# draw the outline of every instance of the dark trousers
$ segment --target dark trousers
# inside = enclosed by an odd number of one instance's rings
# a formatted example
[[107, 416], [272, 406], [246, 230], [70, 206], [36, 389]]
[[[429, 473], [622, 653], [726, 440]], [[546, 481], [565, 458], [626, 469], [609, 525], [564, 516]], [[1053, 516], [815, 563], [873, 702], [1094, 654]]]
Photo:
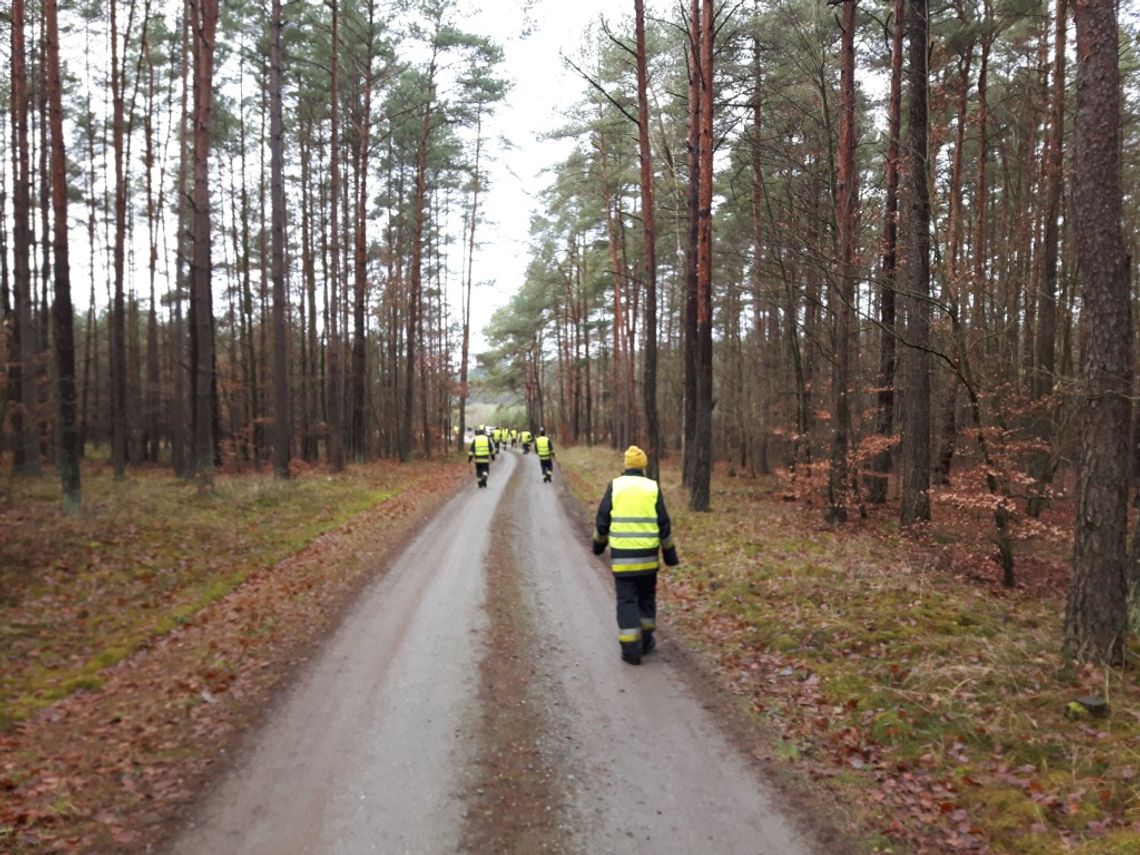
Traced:
[[540, 459], [540, 466], [544, 477], [551, 473], [553, 468], [553, 461], [550, 457], [546, 459]]
[[623, 652], [640, 655], [642, 647], [642, 638], [644, 633], [655, 630], [657, 572], [652, 572], [644, 575], [628, 576], [614, 574], [616, 594], [616, 604], [617, 620]]
[[490, 462], [483, 462], [475, 461], [475, 473], [477, 478], [482, 476], [485, 477], [489, 472], [490, 466]]

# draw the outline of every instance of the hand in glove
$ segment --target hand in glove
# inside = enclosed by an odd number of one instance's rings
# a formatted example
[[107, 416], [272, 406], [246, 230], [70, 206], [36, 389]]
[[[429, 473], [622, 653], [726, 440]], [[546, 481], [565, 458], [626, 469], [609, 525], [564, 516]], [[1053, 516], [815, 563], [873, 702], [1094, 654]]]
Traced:
[[592, 541], [592, 551], [594, 555], [600, 555], [604, 553], [606, 546], [606, 542]]
[[671, 566], [676, 566], [679, 564], [679, 560], [675, 546], [663, 550], [663, 555], [666, 565]]

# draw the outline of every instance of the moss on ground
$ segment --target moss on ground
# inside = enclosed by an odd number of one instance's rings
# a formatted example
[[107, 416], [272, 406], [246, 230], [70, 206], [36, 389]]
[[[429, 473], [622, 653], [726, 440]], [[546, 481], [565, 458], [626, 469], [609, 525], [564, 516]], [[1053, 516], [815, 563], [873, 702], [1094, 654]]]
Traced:
[[17, 480], [5, 501], [0, 501], [0, 589], [0, 732], [43, 707], [74, 692], [101, 688], [100, 672], [191, 619], [202, 609], [226, 596], [258, 569], [270, 566], [365, 510], [392, 497], [409, 475], [397, 467], [372, 467], [330, 478], [321, 473], [283, 483], [263, 475], [219, 476], [211, 493], [200, 495], [195, 485], [170, 478], [168, 472], [137, 470], [125, 481], [115, 482], [105, 469], [88, 466], [84, 473], [84, 504], [80, 515], [64, 518], [59, 511], [59, 484], [51, 478]]
[[[960, 559], [964, 532], [940, 527], [926, 547], [899, 535], [896, 522], [856, 523], [835, 531], [822, 527], [818, 512], [782, 500], [773, 480], [714, 477], [712, 514], [689, 512], [675, 466], [666, 463], [661, 480], [683, 564], [662, 574], [662, 623], [714, 658], [733, 692], [744, 694], [767, 727], [784, 730], [774, 753], [791, 761], [806, 754], [835, 763], [837, 786], [846, 787], [851, 801], [867, 804], [872, 824], [884, 829], [901, 813], [914, 815], [913, 826], [889, 836], [896, 842], [952, 847], [954, 836], [975, 833], [1000, 852], [1041, 855], [1069, 848], [1082, 853], [1140, 853], [1135, 824], [1140, 817], [1140, 688], [1133, 673], [1078, 667], [1059, 658], [1061, 599], [1047, 588], [1035, 595], [1005, 591], [974, 576], [933, 569]], [[560, 450], [560, 460], [575, 496], [590, 509], [622, 465], [617, 451], [580, 448]], [[1112, 711], [1107, 719], [1073, 723], [1064, 717], [1065, 705], [1080, 693], [1109, 697]], [[950, 807], [917, 812], [897, 794], [917, 787], [926, 788], [907, 797]], [[1065, 554], [1061, 546], [1035, 545], [1039, 554]], [[892, 790], [883, 779], [909, 782]]]

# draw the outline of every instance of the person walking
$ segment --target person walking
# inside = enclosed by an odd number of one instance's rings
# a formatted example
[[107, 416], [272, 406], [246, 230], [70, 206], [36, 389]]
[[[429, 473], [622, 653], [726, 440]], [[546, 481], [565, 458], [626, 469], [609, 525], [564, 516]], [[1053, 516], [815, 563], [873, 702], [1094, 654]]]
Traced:
[[644, 475], [648, 462], [646, 453], [637, 446], [629, 446], [624, 455], [624, 472], [608, 485], [597, 510], [592, 548], [595, 555], [602, 555], [608, 543], [611, 554], [611, 564], [615, 582], [616, 610], [622, 661], [638, 666], [643, 656], [654, 649], [656, 624], [656, 587], [660, 552], [667, 566], [676, 566], [679, 562], [671, 531], [671, 521], [658, 483]]
[[540, 428], [539, 434], [535, 439], [535, 449], [539, 459], [542, 474], [544, 482], [551, 482], [552, 478], [553, 464], [553, 459], [555, 455], [554, 448], [551, 440], [546, 434], [544, 429]]
[[519, 440], [524, 454], [528, 454], [530, 450], [530, 446], [532, 441], [532, 435], [530, 431], [525, 429], [519, 433]]
[[475, 461], [475, 472], [478, 488], [486, 487], [492, 455], [492, 440], [483, 431], [479, 431], [475, 435], [469, 447], [468, 461]]

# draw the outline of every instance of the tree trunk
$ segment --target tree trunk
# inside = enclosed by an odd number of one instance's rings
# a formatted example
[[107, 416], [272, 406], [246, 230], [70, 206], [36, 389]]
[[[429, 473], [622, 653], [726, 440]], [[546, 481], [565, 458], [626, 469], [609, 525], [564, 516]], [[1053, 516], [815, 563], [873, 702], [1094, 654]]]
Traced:
[[[965, 129], [967, 116], [969, 71], [972, 55], [972, 43], [959, 58], [958, 78], [959, 84], [954, 148], [951, 168], [944, 284], [944, 299], [948, 304], [950, 313], [956, 320], [960, 314], [961, 275], [960, 257], [962, 206], [962, 173], [965, 144]], [[939, 484], [947, 487], [950, 483], [950, 474], [957, 447], [957, 404], [960, 379], [950, 378], [946, 388], [943, 408], [942, 431], [936, 472]], [[956, 357], [960, 362], [969, 355], [959, 346]], [[959, 18], [965, 22], [965, 12], [959, 7]], [[962, 340], [955, 336], [956, 345]]]
[[189, 206], [187, 188], [188, 168], [191, 160], [189, 94], [191, 87], [187, 85], [191, 58], [191, 0], [184, 0], [181, 27], [181, 103], [179, 125], [178, 209], [176, 244], [176, 272], [172, 350], [173, 354], [174, 390], [171, 409], [172, 431], [172, 463], [175, 474], [180, 477], [188, 475], [192, 467], [187, 457], [192, 440], [187, 431], [186, 396], [185, 334], [182, 308], [184, 298], [188, 291], [188, 241], [190, 232], [187, 221]]
[[194, 381], [193, 468], [202, 490], [211, 488], [215, 461], [216, 386], [214, 354], [214, 333], [212, 309], [212, 287], [208, 157], [211, 140], [214, 50], [219, 11], [217, 0], [190, 0], [193, 17], [194, 61], [193, 204], [193, 246], [190, 277], [193, 296], [192, 328], [194, 336], [192, 375]]
[[12, 155], [13, 159], [13, 283], [16, 323], [12, 350], [18, 352], [16, 379], [20, 404], [13, 410], [14, 450], [14, 470], [22, 474], [37, 475], [41, 473], [40, 455], [36, 433], [36, 394], [33, 369], [36, 353], [36, 336], [33, 324], [31, 271], [30, 264], [31, 237], [29, 219], [31, 206], [28, 128], [28, 105], [25, 36], [25, 0], [13, 0], [11, 8], [11, 100], [13, 135]]
[[124, 172], [125, 145], [124, 84], [126, 57], [119, 59], [119, 34], [116, 11], [119, 4], [118, 0], [110, 0], [112, 118], [112, 139], [115, 175], [113, 269], [114, 293], [111, 320], [111, 342], [112, 462], [115, 480], [124, 479], [130, 427], [127, 402], [126, 314], [124, 289], [127, 198], [127, 181]]
[[1058, 257], [1060, 204], [1064, 178], [1063, 149], [1065, 105], [1065, 67], [1067, 0], [1056, 0], [1055, 23], [1055, 35], [1050, 132], [1046, 156], [1046, 197], [1040, 285], [1038, 291], [1038, 331], [1036, 343], [1036, 370], [1032, 389], [1035, 398], [1041, 398], [1051, 391], [1054, 381], [1056, 343], [1056, 292]]
[[328, 450], [329, 461], [334, 473], [345, 469], [345, 460], [341, 414], [342, 398], [342, 375], [340, 361], [339, 318], [340, 240], [338, 231], [339, 149], [338, 61], [339, 51], [339, 0], [331, 0], [332, 21], [331, 26], [332, 51], [330, 74], [330, 149], [329, 182], [330, 189], [329, 224], [329, 253], [330, 261], [329, 298], [327, 306], [327, 319], [329, 331], [328, 352], [329, 389], [327, 394]]
[[930, 519], [931, 394], [930, 325], [930, 218], [928, 146], [927, 83], [927, 61], [928, 25], [926, 0], [911, 0], [908, 24], [909, 40], [909, 115], [908, 136], [910, 229], [907, 264], [909, 299], [907, 318], [907, 339], [913, 350], [909, 355], [910, 381], [904, 414], [903, 437], [903, 456], [905, 464], [899, 520], [903, 526]]
[[709, 511], [710, 497], [712, 461], [713, 358], [712, 341], [712, 218], [711, 213], [713, 182], [713, 78], [714, 0], [703, 0], [700, 33], [700, 120], [699, 127], [700, 141], [697, 248], [696, 354], [696, 408], [694, 428], [694, 463], [689, 504], [691, 511]]
[[475, 154], [472, 179], [471, 205], [469, 215], [468, 243], [467, 250], [467, 267], [464, 286], [464, 303], [462, 313], [462, 336], [459, 399], [459, 422], [457, 436], [457, 450], [462, 450], [465, 443], [466, 429], [466, 406], [469, 395], [468, 384], [471, 309], [473, 282], [473, 260], [478, 212], [478, 202], [481, 185], [480, 165], [482, 134], [482, 111], [480, 110], [476, 118]]
[[403, 418], [403, 446], [401, 452], [402, 460], [411, 460], [414, 445], [413, 432], [415, 376], [417, 349], [423, 345], [418, 339], [418, 312], [422, 282], [422, 264], [426, 197], [427, 193], [427, 167], [433, 116], [434, 82], [437, 56], [433, 48], [427, 79], [426, 96], [417, 151], [416, 177], [413, 204], [414, 223], [413, 228], [406, 333], [406, 355]]
[[684, 371], [683, 379], [682, 478], [684, 486], [692, 487], [696, 459], [693, 441], [696, 432], [697, 376], [697, 255], [699, 208], [700, 134], [701, 100], [700, 57], [701, 10], [700, 0], [690, 0], [689, 18], [688, 127], [687, 147], [688, 151], [687, 226], [685, 268], [685, 285], [683, 311], [683, 349]]
[[[975, 340], [980, 340], [986, 333], [986, 303], [989, 290], [985, 275], [986, 229], [986, 207], [988, 203], [987, 164], [988, 151], [986, 138], [988, 119], [987, 91], [988, 87], [988, 66], [992, 37], [988, 35], [982, 39], [978, 84], [978, 144], [975, 156], [977, 160], [977, 178], [974, 203], [975, 213], [975, 223], [973, 241], [973, 266], [972, 273], [974, 293], [974, 301], [972, 325]], [[991, 19], [988, 0], [986, 6], [987, 21]], [[992, 349], [987, 345], [985, 352], [989, 353]]]
[[840, 84], [839, 149], [836, 215], [840, 254], [837, 276], [838, 317], [836, 335], [837, 358], [834, 397], [834, 428], [828, 487], [828, 506], [825, 512], [826, 519], [833, 524], [846, 521], [850, 478], [847, 461], [851, 418], [849, 396], [851, 364], [852, 310], [855, 292], [856, 223], [858, 216], [858, 194], [855, 152], [857, 134], [855, 128], [855, 60], [854, 37], [856, 0], [843, 0]]
[[285, 273], [285, 206], [283, 149], [284, 141], [282, 98], [283, 57], [281, 0], [271, 0], [270, 113], [272, 240], [273, 319], [274, 335], [274, 468], [277, 479], [287, 480], [290, 476], [291, 426], [287, 348]]
[[147, 73], [147, 104], [145, 120], [145, 143], [144, 158], [148, 237], [149, 243], [148, 270], [149, 296], [146, 333], [146, 379], [144, 389], [144, 431], [142, 445], [143, 459], [150, 462], [157, 462], [159, 456], [160, 436], [160, 372], [158, 346], [158, 315], [155, 291], [158, 259], [158, 220], [161, 203], [156, 208], [153, 183], [154, 151], [154, 120], [155, 76], [152, 54], [149, 44], [144, 44], [143, 49]]
[[761, 38], [759, 32], [752, 34], [752, 82], [750, 166], [751, 178], [751, 217], [753, 252], [751, 268], [751, 281], [754, 318], [753, 331], [757, 349], [757, 367], [762, 378], [757, 404], [751, 411], [757, 415], [757, 434], [749, 451], [752, 474], [769, 475], [767, 458], [769, 395], [768, 381], [770, 344], [766, 337], [767, 330], [765, 320], [769, 319], [774, 310], [772, 305], [765, 306], [762, 265], [763, 249], [762, 209], [763, 205], [761, 80], [762, 76], [761, 51]]
[[[1064, 153], [1063, 144], [1066, 89], [1065, 82], [1065, 65], [1067, 0], [1057, 0], [1055, 14], [1054, 55], [1050, 128], [1044, 163], [1045, 205], [1037, 305], [1038, 322], [1035, 368], [1032, 378], [1031, 393], [1042, 409], [1036, 416], [1037, 425], [1035, 433], [1040, 440], [1053, 442], [1054, 406], [1051, 400], [1045, 400], [1053, 391], [1056, 369], [1057, 305], [1057, 289], [1060, 209], [1064, 175]], [[1035, 490], [1027, 504], [1027, 512], [1036, 518], [1047, 505], [1046, 494], [1056, 468], [1056, 453], [1043, 451], [1034, 455], [1030, 468], [1035, 480]]]
[[45, 27], [51, 134], [51, 176], [54, 234], [55, 348], [59, 420], [58, 432], [59, 452], [57, 464], [61, 479], [64, 514], [77, 513], [81, 503], [81, 489], [76, 411], [76, 387], [73, 322], [68, 244], [66, 161], [63, 134], [62, 90], [56, 0], [44, 0], [43, 9]]
[[655, 479], [659, 476], [660, 432], [657, 408], [657, 280], [655, 243], [656, 239], [655, 209], [652, 158], [650, 143], [647, 89], [647, 67], [644, 0], [635, 0], [639, 141], [643, 231], [644, 237], [644, 268], [646, 295], [645, 318], [644, 385], [643, 391], [646, 423], [646, 439], [649, 464], [647, 475]]
[[[896, 360], [896, 269], [898, 218], [898, 193], [902, 66], [905, 0], [895, 0], [892, 42], [890, 87], [888, 106], [888, 142], [881, 264], [880, 320], [880, 356], [877, 382], [875, 430], [881, 442], [887, 443], [894, 432], [894, 391]], [[889, 477], [892, 467], [892, 451], [888, 445], [871, 458], [869, 469], [874, 474], [866, 476], [868, 501], [877, 504], [886, 503]]]
[[352, 410], [351, 447], [354, 461], [360, 463], [367, 458], [367, 439], [365, 410], [366, 366], [366, 335], [365, 314], [367, 290], [367, 252], [366, 235], [367, 213], [367, 175], [369, 156], [372, 87], [372, 67], [374, 44], [374, 4], [370, 3], [366, 55], [362, 82], [364, 99], [357, 143], [357, 204], [354, 243], [354, 276], [355, 284], [353, 313], [354, 325], [352, 352]]
[[1073, 570], [1065, 617], [1064, 649], [1067, 656], [1096, 663], [1123, 663], [1128, 626], [1126, 601], [1127, 531], [1127, 491], [1131, 469], [1129, 441], [1133, 371], [1133, 321], [1130, 302], [1131, 274], [1122, 223], [1121, 128], [1121, 90], [1118, 53], [1118, 30], [1114, 0], [1087, 0], [1074, 6], [1077, 38], [1076, 149], [1074, 160], [1073, 204], [1077, 253], [1082, 289], [1085, 338]]

